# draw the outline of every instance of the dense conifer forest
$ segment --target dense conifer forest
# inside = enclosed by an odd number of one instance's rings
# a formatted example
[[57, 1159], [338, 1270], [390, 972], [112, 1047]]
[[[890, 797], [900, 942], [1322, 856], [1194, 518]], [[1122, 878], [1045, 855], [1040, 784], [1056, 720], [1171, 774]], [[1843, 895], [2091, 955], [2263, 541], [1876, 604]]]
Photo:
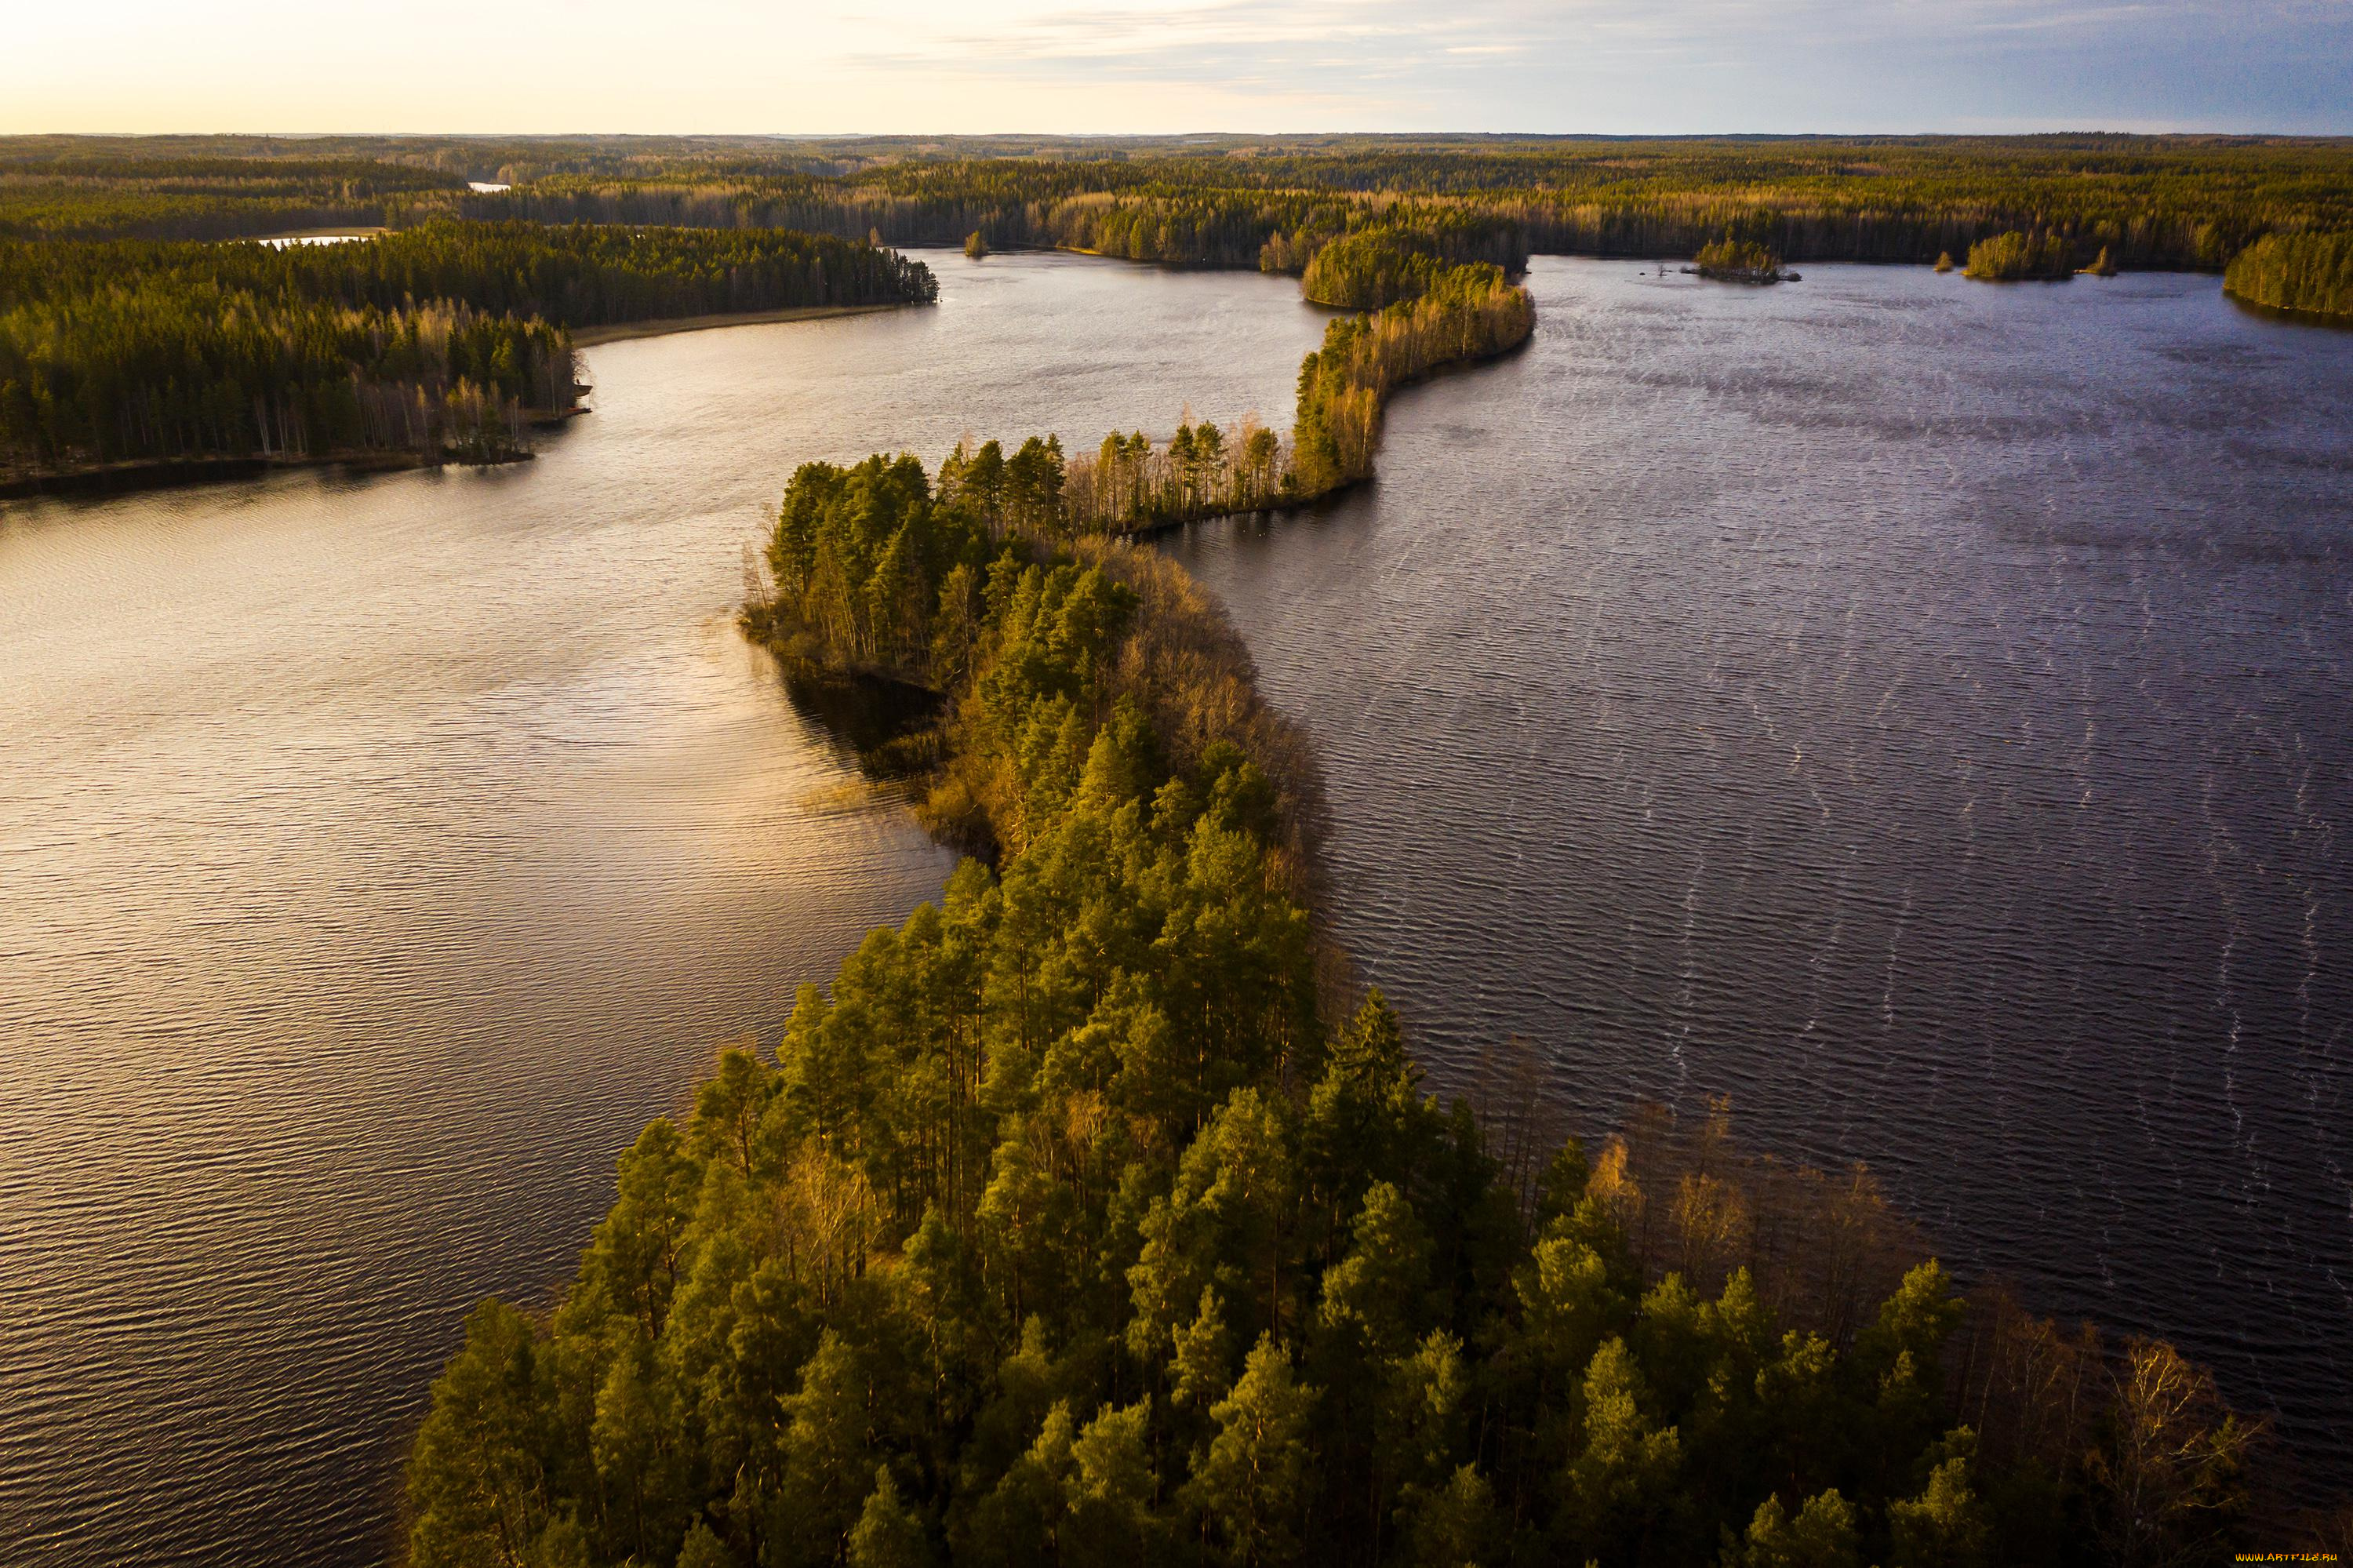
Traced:
[[2236, 297], [2258, 305], [2353, 322], [2353, 233], [2331, 234], [2277, 234], [2266, 236], [2233, 259], [2225, 275], [2225, 289]]
[[[907, 455], [798, 471], [769, 542], [773, 590], [746, 609], [746, 626], [790, 663], [924, 687], [941, 699], [922, 814], [972, 851], [938, 904], [871, 937], [826, 987], [803, 986], [779, 1047], [725, 1050], [683, 1121], [658, 1120], [620, 1160], [619, 1197], [552, 1311], [485, 1303], [436, 1391], [409, 1465], [409, 1550], [416, 1564], [1216, 1563], [1959, 1565], [2224, 1562], [2243, 1527], [2253, 1435], [2169, 1347], [2066, 1334], [1988, 1290], [1965, 1300], [1862, 1171], [1822, 1173], [1738, 1153], [1721, 1111], [1684, 1122], [1653, 1112], [1590, 1149], [1566, 1136], [1506, 1070], [1479, 1109], [1425, 1093], [1397, 1013], [1355, 987], [1314, 923], [1318, 773], [1303, 743], [1257, 695], [1247, 652], [1179, 567], [1112, 537], [1134, 514], [1072, 505], [1071, 468], [1053, 437], [955, 451], [933, 472]], [[1341, 403], [1410, 367], [1482, 352], [1472, 318], [1524, 294], [1474, 265], [1377, 317], [1342, 321], [1303, 366], [1293, 440], [1261, 442], [1261, 492], [1294, 496], [1368, 468], [1372, 457], [1311, 433]]]
[[[1452, 217], [1510, 226], [1520, 247], [1544, 252], [1683, 256], [1742, 224], [1788, 260], [1931, 260], [2005, 231], [2052, 230], [2087, 257], [2105, 246], [2120, 266], [2219, 268], [2263, 233], [2353, 229], [2353, 143], [2339, 139], [2052, 135], [2023, 137], [1760, 138], [1230, 137], [1134, 141], [1039, 138], [781, 140], [754, 138], [18, 138], [0, 142], [0, 234], [214, 238], [332, 222], [412, 225], [438, 214], [722, 227], [795, 227], [902, 244], [957, 245], [976, 230], [993, 246], [1057, 244], [1137, 260], [1250, 267], [1277, 238], [1281, 270], [1302, 270], [1320, 239], [1377, 225], [1424, 227]], [[1507, 254], [1456, 252], [1447, 258], [1513, 265]], [[466, 176], [513, 189], [476, 195]]]
[[[1600, 140], [1429, 137], [1096, 141], [1026, 138], [801, 142], [738, 138], [16, 138], [1, 142], [0, 281], [0, 482], [111, 465], [363, 451], [492, 456], [518, 451], [528, 414], [572, 406], [562, 347], [543, 331], [653, 317], [928, 298], [928, 276], [884, 245], [1050, 246], [1176, 265], [1258, 268], [1299, 275], [1310, 300], [1356, 310], [1417, 298], [1452, 266], [1478, 260], [1516, 273], [1531, 251], [1686, 255], [1727, 238], [1775, 257], [1920, 261], [1967, 253], [1973, 277], [2059, 276], [2096, 253], [2094, 267], [2221, 266], [2253, 243], [2241, 297], [2323, 313], [2343, 308], [2342, 270], [2328, 237], [2353, 228], [2353, 143], [2295, 139], [2067, 136], [2008, 138]], [[322, 225], [386, 225], [394, 237], [334, 255], [184, 243]], [[1190, 516], [1209, 501], [1161, 489], [1155, 516]], [[1105, 448], [1105, 471], [1140, 465]], [[1255, 502], [1244, 471], [1226, 488]]]
[[1969, 249], [1964, 272], [1967, 277], [1981, 281], [2064, 280], [2075, 272], [2074, 252], [2063, 236], [2045, 231], [2032, 233], [2011, 231], [1974, 243]]
[[22, 481], [111, 464], [264, 458], [286, 461], [375, 452], [490, 460], [524, 450], [526, 420], [571, 409], [577, 400], [568, 329], [671, 316], [931, 300], [937, 286], [925, 267], [860, 242], [775, 230], [659, 230], [442, 221], [374, 239], [322, 247], [144, 241], [0, 241], [0, 469]]
[[0, 139], [0, 238], [137, 238], [216, 239], [311, 228], [371, 227], [420, 196], [451, 196], [469, 188], [462, 175], [358, 153], [280, 156], [274, 143], [239, 138], [179, 139], [161, 145], [149, 139], [37, 137]]

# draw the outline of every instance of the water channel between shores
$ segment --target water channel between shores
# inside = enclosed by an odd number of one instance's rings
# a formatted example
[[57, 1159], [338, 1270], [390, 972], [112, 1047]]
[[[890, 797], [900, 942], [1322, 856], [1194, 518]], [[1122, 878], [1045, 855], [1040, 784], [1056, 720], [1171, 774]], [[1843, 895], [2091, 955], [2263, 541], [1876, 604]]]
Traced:
[[[2021, 292], [1911, 271], [1809, 266], [1805, 283], [1760, 292], [1543, 259], [1532, 350], [1401, 396], [1377, 485], [1304, 515], [1198, 526], [1166, 544], [1230, 605], [1273, 698], [1315, 736], [1330, 778], [1337, 932], [1409, 1014], [1437, 1086], [1465, 1086], [1493, 1041], [1525, 1035], [1576, 1126], [1728, 1092], [1749, 1140], [1796, 1158], [1869, 1160], [1956, 1262], [2011, 1276], [2039, 1305], [2174, 1335], [2344, 1477], [2320, 1436], [2353, 1426], [2348, 978], [2348, 567], [2353, 342], [2232, 311], [2211, 278], [2137, 277]], [[367, 1563], [390, 1549], [400, 1446], [474, 1297], [545, 1292], [609, 1200], [612, 1158], [649, 1116], [678, 1107], [715, 1043], [776, 1035], [794, 987], [937, 889], [950, 859], [860, 785], [841, 747], [733, 630], [742, 553], [797, 461], [1054, 429], [1068, 446], [1197, 414], [1285, 421], [1296, 364], [1323, 324], [1287, 279], [1161, 271], [1059, 256], [935, 257], [939, 308], [617, 342], [589, 352], [596, 409], [516, 468], [344, 479], [311, 473], [181, 493], [0, 506], [0, 1033], [13, 1043], [0, 1107], [26, 1134], [0, 1148], [0, 1563]]]

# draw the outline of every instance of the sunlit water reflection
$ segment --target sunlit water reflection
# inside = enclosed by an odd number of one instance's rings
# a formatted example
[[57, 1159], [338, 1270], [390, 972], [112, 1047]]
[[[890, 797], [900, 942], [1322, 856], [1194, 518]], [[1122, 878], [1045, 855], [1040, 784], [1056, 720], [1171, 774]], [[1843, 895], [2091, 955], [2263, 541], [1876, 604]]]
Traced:
[[676, 1107], [718, 1043], [777, 1036], [797, 982], [823, 977], [864, 931], [934, 894], [951, 862], [895, 808], [863, 797], [840, 751], [786, 702], [771, 665], [733, 630], [743, 556], [796, 463], [905, 446], [934, 461], [961, 435], [1172, 428], [1186, 397], [1203, 414], [1280, 413], [1321, 322], [1284, 280], [1166, 273], [1051, 257], [941, 258], [937, 309], [616, 343], [588, 353], [595, 408], [530, 465], [350, 482], [315, 476], [94, 503], [0, 507], [0, 1564], [340, 1564], [383, 1561], [394, 1541], [397, 1457], [468, 1305], [489, 1291], [543, 1298], [610, 1198], [612, 1160], [649, 1117]]

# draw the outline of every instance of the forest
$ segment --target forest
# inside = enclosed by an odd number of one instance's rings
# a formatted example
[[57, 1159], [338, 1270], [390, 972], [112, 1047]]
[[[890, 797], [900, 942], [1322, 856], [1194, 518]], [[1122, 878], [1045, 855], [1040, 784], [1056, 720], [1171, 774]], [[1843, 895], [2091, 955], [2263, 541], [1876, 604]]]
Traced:
[[[1189, 521], [1308, 503], [1370, 476], [1384, 407], [1394, 389], [1444, 367], [1493, 357], [1520, 346], [1534, 329], [1531, 298], [1489, 263], [1470, 263], [1431, 275], [1426, 292], [1368, 315], [1339, 317], [1328, 324], [1322, 345], [1302, 361], [1293, 428], [1287, 440], [1245, 418], [1229, 432], [1211, 421], [1186, 419], [1165, 444], [1140, 431], [1107, 434], [1093, 451], [1067, 454], [1058, 435], [1028, 438], [1008, 457], [999, 441], [961, 445], [940, 464], [934, 487], [984, 533], [1050, 540], [1140, 534]], [[894, 500], [856, 537], [818, 525], [854, 482], [842, 471], [823, 464], [804, 467], [789, 486], [767, 560], [774, 580], [789, 590], [763, 612], [779, 618], [762, 630], [773, 641], [814, 637], [809, 658], [896, 673], [930, 643], [936, 628], [937, 583], [908, 552], [951, 548], [927, 524], [894, 556], [889, 539], [905, 510]]]
[[1719, 1125], [1649, 1120], [1591, 1151], [1422, 1092], [1398, 1018], [1377, 994], [1354, 1004], [1308, 914], [1315, 770], [1296, 736], [1256, 698], [1244, 650], [1178, 567], [1119, 543], [1050, 544], [992, 526], [965, 493], [936, 490], [913, 459], [876, 457], [814, 483], [804, 470], [778, 529], [813, 528], [818, 558], [913, 574], [940, 591], [934, 637], [889, 657], [953, 698], [930, 816], [986, 835], [938, 904], [869, 938], [827, 988], [804, 987], [778, 1048], [724, 1052], [683, 1123], [658, 1120], [621, 1160], [618, 1199], [551, 1315], [480, 1308], [417, 1437], [408, 1477], [415, 1563], [1237, 1563], [1918, 1564], [2214, 1561], [2234, 1537], [2249, 1439], [2200, 1372], [2156, 1343], [2106, 1348], [1956, 1291], [1858, 1173], [1831, 1176], [1738, 1157]]
[[1768, 246], [1759, 241], [1726, 235], [1702, 247], [1694, 258], [1694, 268], [1701, 276], [1730, 281], [1767, 284], [1781, 281], [1781, 257]]
[[[1927, 262], [1966, 253], [1972, 277], [2059, 276], [2095, 251], [2094, 268], [2238, 266], [2241, 298], [2322, 315], [2344, 310], [2343, 235], [2353, 227], [2353, 143], [2279, 138], [2067, 136], [1613, 140], [1420, 137], [1208, 138], [1170, 141], [678, 138], [0, 138], [0, 486], [129, 465], [396, 452], [423, 461], [521, 453], [530, 421], [575, 408], [562, 330], [654, 317], [930, 299], [933, 280], [886, 245], [1047, 246], [1163, 264], [1247, 268], [1298, 275], [1310, 301], [1358, 311], [1416, 300], [1464, 263], [1520, 272], [1532, 250], [1672, 256], [1730, 241], [1778, 258]], [[1214, 427], [1210, 453], [1151, 453], [1123, 439], [1071, 463], [1071, 487], [1092, 527], [1168, 521], [1263, 503], [1267, 454]], [[274, 249], [192, 242], [329, 225], [388, 228], [366, 244]], [[1341, 397], [1311, 434], [1366, 451], [1360, 408]]]
[[324, 247], [146, 240], [0, 242], [0, 479], [22, 482], [111, 465], [237, 460], [310, 461], [372, 453], [486, 461], [527, 450], [527, 423], [577, 406], [569, 328], [666, 317], [808, 306], [929, 302], [937, 287], [923, 265], [856, 241], [774, 230], [651, 230], [442, 221], [381, 238]]
[[1963, 275], [1978, 281], [2005, 281], [2030, 280], [2065, 280], [2075, 272], [2073, 250], [2063, 236], [2046, 231], [2029, 233], [2013, 230], [1971, 244]]
[[2353, 234], [2269, 234], [2234, 258], [2225, 274], [2225, 290], [2234, 297], [2260, 306], [2353, 322]]
[[[870, 937], [826, 986], [802, 986], [780, 1044], [722, 1051], [686, 1117], [656, 1120], [619, 1162], [617, 1200], [550, 1310], [483, 1303], [436, 1389], [408, 1465], [408, 1549], [414, 1564], [882, 1565], [972, 1563], [1725, 1564], [1725, 1568], [2224, 1563], [2246, 1531], [2258, 1433], [2230, 1414], [2206, 1374], [2162, 1343], [2065, 1331], [1987, 1288], [1964, 1296], [1860, 1170], [1828, 1173], [1741, 1153], [1723, 1107], [1683, 1120], [1653, 1111], [1591, 1146], [1567, 1135], [1504, 1062], [1487, 1093], [1445, 1103], [1425, 1091], [1395, 1010], [1357, 986], [1315, 920], [1320, 775], [1303, 739], [1258, 695], [1247, 651], [1183, 569], [1071, 504], [1071, 466], [1051, 437], [955, 451], [933, 471], [909, 455], [801, 467], [784, 495], [748, 629], [790, 665], [923, 688], [939, 698], [920, 814], [935, 833], [971, 851], [938, 902]], [[1454, 313], [1457, 347], [1481, 343], [1461, 302], [1494, 304], [1500, 275], [1475, 266], [1378, 317], [1343, 320], [1303, 366], [1293, 441], [1257, 442], [1278, 495], [1370, 469], [1370, 449], [1319, 450], [1316, 422], [1436, 349], [1401, 347], [1412, 313]]]
[[[781, 222], [924, 245], [954, 243], [977, 229], [994, 245], [1048, 244], [1192, 265], [1245, 265], [1279, 235], [1331, 235], [1451, 210], [1515, 227], [1528, 250], [1589, 254], [1688, 255], [1732, 225], [1762, 223], [1761, 238], [1788, 259], [1926, 262], [2010, 228], [2052, 228], [2088, 253], [2106, 246], [2122, 266], [2217, 269], [2264, 231], [2353, 228], [2353, 143], [2282, 138], [2041, 136], [2012, 138], [1471, 139], [1397, 137], [1232, 141], [1215, 148], [1164, 143], [1041, 143], [1027, 157], [970, 156], [954, 143], [923, 153], [884, 142], [828, 172], [807, 155], [764, 160], [752, 146], [586, 161], [504, 196], [458, 197], [469, 211], [520, 210], [652, 221]], [[1303, 269], [1310, 256], [1293, 248], [1283, 271]]]
[[[1500, 228], [1522, 252], [1687, 256], [1736, 225], [1787, 259], [1921, 262], [2010, 230], [2055, 232], [2087, 257], [2106, 247], [2120, 267], [2219, 269], [2263, 233], [2353, 229], [2353, 143], [2339, 138], [2082, 135], [2006, 137], [1581, 138], [1383, 136], [1129, 140], [1034, 138], [342, 138], [0, 139], [0, 234], [213, 238], [336, 222], [411, 227], [438, 215], [734, 228], [792, 227], [900, 244], [955, 245], [977, 231], [990, 246], [1055, 245], [1134, 259], [1193, 265], [1254, 266], [1270, 251], [1277, 270], [1302, 271], [1324, 239], [1374, 227], [1427, 228], [1449, 218]], [[1447, 254], [1514, 268], [1510, 252]], [[474, 194], [467, 176], [514, 189]]]
[[219, 239], [307, 228], [379, 226], [406, 200], [467, 190], [463, 175], [385, 160], [364, 153], [282, 156], [273, 143], [212, 138], [183, 150], [162, 150], [150, 139], [0, 138], [0, 239], [125, 238]]

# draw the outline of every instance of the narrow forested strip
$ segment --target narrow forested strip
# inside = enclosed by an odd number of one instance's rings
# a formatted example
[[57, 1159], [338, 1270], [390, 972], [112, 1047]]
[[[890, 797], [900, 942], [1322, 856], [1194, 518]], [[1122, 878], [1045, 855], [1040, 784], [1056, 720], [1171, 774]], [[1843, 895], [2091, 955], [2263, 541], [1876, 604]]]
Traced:
[[1328, 326], [1324, 345], [1303, 362], [1293, 436], [1293, 488], [1300, 496], [1315, 496], [1370, 476], [1387, 398], [1392, 390], [1449, 364], [1477, 360], [1504, 352], [1525, 341], [1535, 327], [1534, 303], [1525, 289], [1512, 285], [1493, 264], [1475, 263], [1438, 273], [1420, 296], [1366, 317], [1344, 318]]
[[122, 464], [256, 457], [297, 461], [370, 451], [490, 460], [525, 450], [524, 422], [531, 413], [566, 411], [577, 401], [569, 336], [543, 323], [438, 303], [392, 311], [264, 297], [205, 282], [153, 280], [64, 299], [34, 301], [0, 311], [0, 474], [15, 479]]
[[[1141, 432], [1110, 432], [1093, 451], [1067, 455], [1058, 435], [1028, 438], [1009, 457], [997, 440], [955, 450], [939, 467], [934, 493], [913, 459], [863, 477], [828, 464], [808, 465], [793, 477], [770, 556], [783, 628], [818, 639], [828, 658], [902, 672], [932, 642], [942, 615], [930, 575], [914, 568], [937, 546], [930, 530], [934, 501], [994, 539], [1014, 535], [1040, 539], [1128, 535], [1194, 520], [1305, 503], [1371, 476], [1386, 400], [1398, 387], [1445, 366], [1487, 358], [1519, 345], [1534, 329], [1531, 297], [1489, 263], [1472, 263], [1433, 274], [1424, 293], [1375, 313], [1333, 321], [1319, 349], [1303, 359], [1291, 440], [1246, 418], [1229, 431], [1212, 421], [1186, 421], [1165, 444]], [[823, 521], [848, 506], [859, 520], [855, 527], [833, 527]]]
[[2265, 237], [2233, 260], [2225, 274], [2225, 288], [2231, 294], [2258, 305], [2353, 321], [2353, 233], [2332, 234], [2276, 234]]
[[492, 458], [523, 450], [525, 418], [576, 406], [569, 327], [675, 316], [931, 300], [936, 287], [927, 268], [862, 242], [779, 231], [685, 231], [441, 222], [383, 238], [323, 247], [141, 241], [0, 242], [0, 466], [16, 478], [115, 464], [259, 456], [296, 460], [371, 450]]
[[786, 230], [708, 230], [578, 224], [467, 223], [444, 219], [388, 236], [330, 246], [121, 241], [0, 243], [0, 298], [15, 301], [68, 298], [150, 279], [384, 311], [434, 298], [461, 302], [477, 310], [540, 317], [575, 328], [652, 318], [801, 307], [926, 302], [936, 296], [936, 283], [923, 264], [861, 242]]

